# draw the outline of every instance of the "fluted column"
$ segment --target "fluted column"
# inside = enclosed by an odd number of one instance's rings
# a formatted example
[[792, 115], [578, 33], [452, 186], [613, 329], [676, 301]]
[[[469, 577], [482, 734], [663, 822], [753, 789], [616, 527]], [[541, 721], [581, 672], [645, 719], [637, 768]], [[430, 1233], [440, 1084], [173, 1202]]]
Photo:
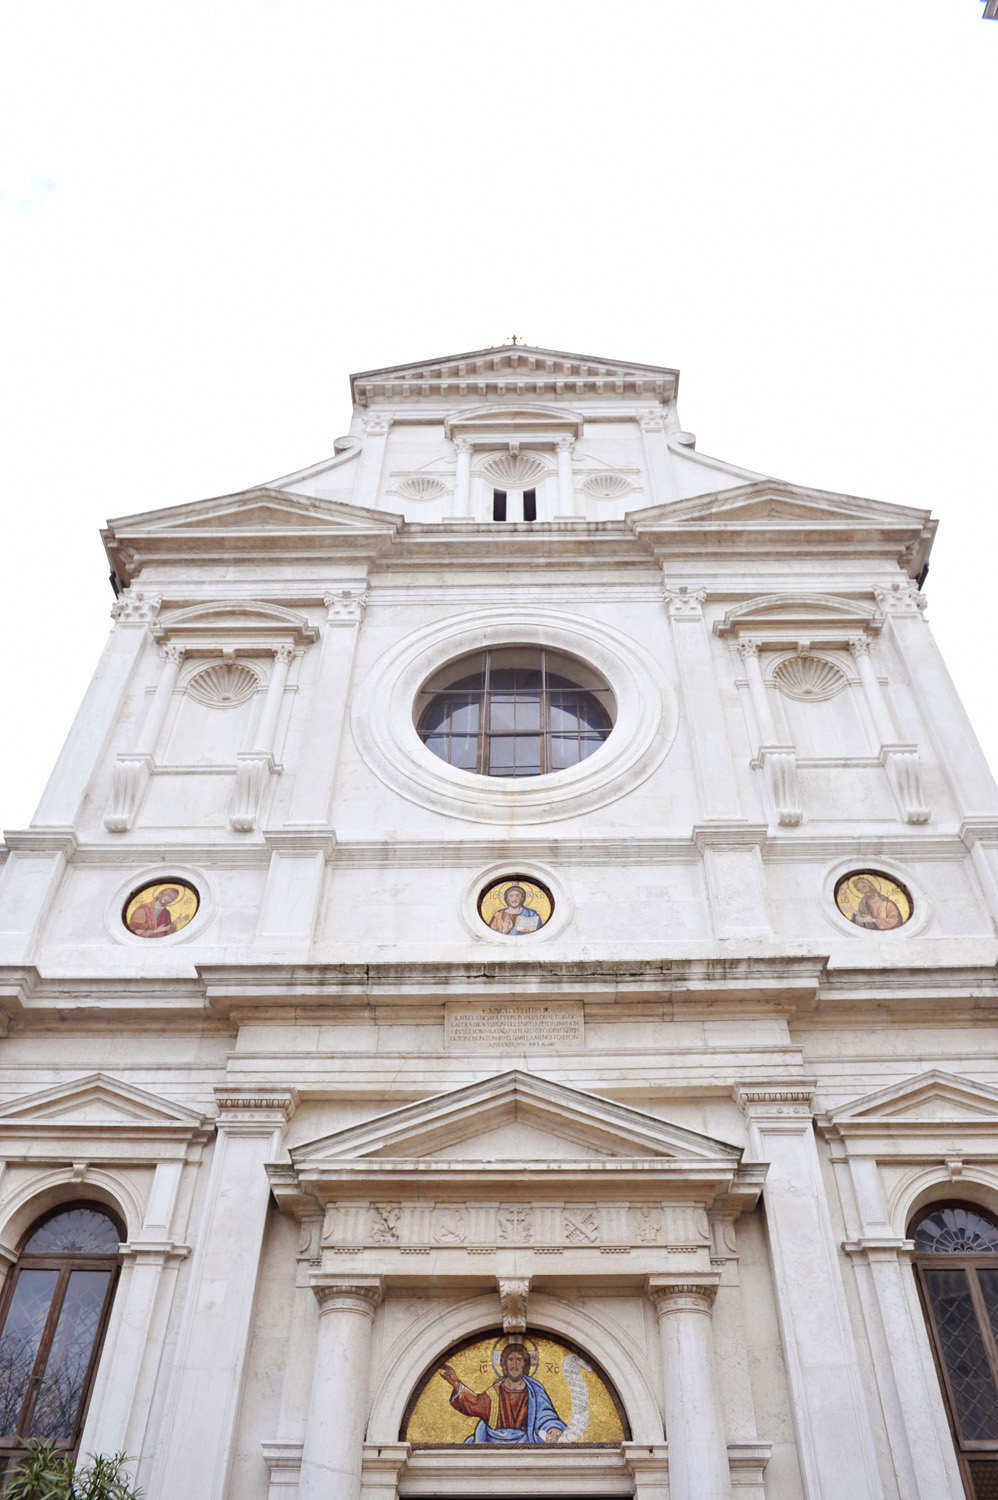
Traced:
[[575, 502], [573, 460], [574, 439], [566, 436], [558, 439], [556, 444], [558, 467], [558, 519], [570, 519], [575, 514]]
[[468, 438], [457, 438], [453, 441], [457, 457], [456, 468], [454, 502], [454, 514], [456, 518], [468, 518], [471, 513], [471, 480], [472, 444]]
[[163, 664], [158, 682], [132, 750], [119, 753], [113, 774], [111, 804], [105, 819], [105, 826], [109, 832], [126, 832], [132, 827], [142, 803], [154, 762], [154, 755], [173, 694], [175, 690], [184, 654], [183, 648], [169, 642], [162, 650]]
[[781, 825], [794, 826], [800, 823], [803, 813], [796, 768], [796, 749], [794, 745], [778, 743], [778, 735], [761, 667], [759, 641], [745, 639], [739, 642], [739, 652], [743, 660], [760, 739], [759, 758], [767, 774], [778, 821]]
[[670, 1500], [731, 1500], [731, 1484], [712, 1332], [712, 1308], [719, 1280], [718, 1273], [701, 1273], [650, 1277], [647, 1290], [658, 1316], [662, 1350], [664, 1399]]
[[887, 703], [870, 657], [870, 641], [865, 635], [850, 639], [849, 644], [879, 742], [879, 754], [903, 819], [910, 823], [928, 822], [930, 811], [923, 803], [921, 787], [921, 764], [917, 746], [899, 743]]
[[365, 1431], [367, 1423], [373, 1317], [383, 1297], [383, 1283], [379, 1277], [334, 1278], [317, 1272], [312, 1281], [320, 1312], [298, 1494], [300, 1500], [359, 1500]]
[[250, 832], [256, 827], [264, 789], [270, 773], [275, 768], [274, 753], [277, 729], [290, 665], [294, 655], [294, 646], [283, 644], [275, 648], [273, 665], [257, 730], [253, 749], [238, 754], [236, 779], [229, 821], [233, 831]]

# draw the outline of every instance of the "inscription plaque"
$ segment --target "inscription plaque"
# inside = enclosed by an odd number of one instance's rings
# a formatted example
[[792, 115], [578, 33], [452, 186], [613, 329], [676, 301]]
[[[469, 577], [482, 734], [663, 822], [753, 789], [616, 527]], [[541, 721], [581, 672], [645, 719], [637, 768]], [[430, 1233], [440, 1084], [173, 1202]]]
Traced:
[[584, 1046], [583, 1009], [581, 1003], [568, 1002], [526, 1006], [445, 1006], [445, 1043], [447, 1047], [479, 1051], [520, 1052], [542, 1049], [564, 1050]]

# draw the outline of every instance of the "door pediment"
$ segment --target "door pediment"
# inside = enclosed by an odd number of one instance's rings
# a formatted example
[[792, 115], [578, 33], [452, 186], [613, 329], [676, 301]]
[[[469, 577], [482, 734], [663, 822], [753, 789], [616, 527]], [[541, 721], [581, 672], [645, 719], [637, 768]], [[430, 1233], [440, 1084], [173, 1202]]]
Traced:
[[765, 1169], [743, 1161], [741, 1149], [618, 1103], [521, 1071], [511, 1071], [410, 1105], [291, 1148], [290, 1161], [268, 1168], [273, 1192], [282, 1206], [299, 1214], [320, 1204], [390, 1204], [439, 1202], [458, 1206], [475, 1198], [493, 1203], [553, 1201], [583, 1205], [577, 1228], [581, 1243], [589, 1231], [588, 1208], [598, 1199], [617, 1199], [625, 1227], [630, 1208], [651, 1207], [653, 1225], [665, 1199], [704, 1206], [724, 1202], [736, 1213], [757, 1200]]

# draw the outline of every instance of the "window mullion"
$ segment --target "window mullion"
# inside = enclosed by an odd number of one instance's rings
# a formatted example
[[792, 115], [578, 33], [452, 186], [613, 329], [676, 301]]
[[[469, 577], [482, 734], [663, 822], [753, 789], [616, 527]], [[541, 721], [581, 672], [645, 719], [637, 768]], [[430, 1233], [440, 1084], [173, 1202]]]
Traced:
[[27, 1382], [26, 1391], [16, 1430], [17, 1435], [21, 1437], [29, 1430], [38, 1393], [41, 1387], [51, 1350], [54, 1336], [69, 1280], [71, 1267], [63, 1264], [54, 1290], [33, 1367]]
[[972, 1302], [977, 1316], [996, 1391], [998, 1395], [998, 1347], [979, 1282], [976, 1267], [969, 1263], [965, 1268]]
[[482, 718], [479, 741], [479, 774], [488, 775], [490, 760], [489, 753], [490, 745], [489, 741], [491, 714], [491, 679], [490, 674], [491, 652], [486, 649], [485, 657], [482, 702]]

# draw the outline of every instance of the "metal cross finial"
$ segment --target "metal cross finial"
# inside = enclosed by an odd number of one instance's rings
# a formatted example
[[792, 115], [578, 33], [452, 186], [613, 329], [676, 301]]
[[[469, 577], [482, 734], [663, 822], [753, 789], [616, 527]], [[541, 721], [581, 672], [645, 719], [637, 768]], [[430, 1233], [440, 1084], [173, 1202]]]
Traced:
[[520, 344], [524, 342], [518, 335], [512, 335], [504, 342], [514, 345]]

